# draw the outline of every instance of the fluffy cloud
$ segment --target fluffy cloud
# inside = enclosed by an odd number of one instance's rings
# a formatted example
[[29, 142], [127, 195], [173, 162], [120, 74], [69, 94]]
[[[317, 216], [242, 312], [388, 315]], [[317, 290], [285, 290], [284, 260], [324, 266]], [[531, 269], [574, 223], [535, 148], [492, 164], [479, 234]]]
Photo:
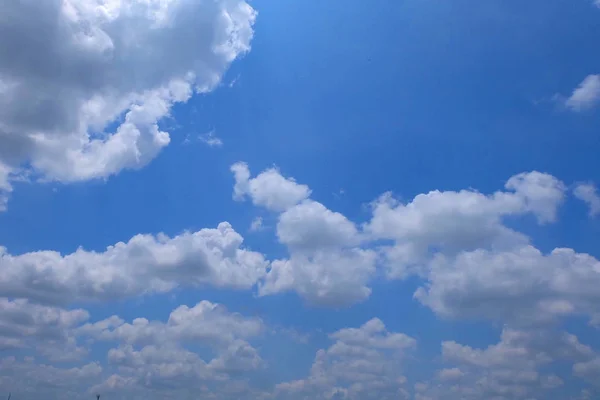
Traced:
[[575, 188], [573, 192], [575, 196], [586, 203], [589, 207], [589, 213], [592, 218], [600, 214], [600, 196], [596, 187], [592, 184], [578, 184]]
[[416, 340], [404, 334], [389, 332], [381, 320], [374, 318], [358, 328], [344, 328], [330, 335], [331, 339], [336, 341], [327, 349], [321, 349], [317, 353], [309, 375], [306, 379], [278, 384], [276, 390], [277, 398], [352, 399], [389, 399], [408, 398], [408, 393], [403, 387], [406, 379], [401, 373], [406, 356], [416, 347]]
[[437, 379], [424, 386], [420, 398], [473, 399], [489, 398], [500, 399], [515, 399], [548, 398], [549, 392], [564, 384], [563, 379], [546, 371], [555, 363], [576, 363], [587, 362], [595, 357], [594, 350], [583, 344], [574, 335], [545, 330], [531, 330], [527, 331], [504, 329], [499, 342], [484, 349], [478, 349], [452, 342], [443, 342], [442, 347], [443, 362], [454, 366], [440, 371]]
[[557, 249], [546, 255], [531, 246], [523, 246], [510, 251], [498, 252], [483, 250], [464, 252], [453, 258], [440, 255], [431, 263], [427, 286], [418, 290], [414, 296], [442, 316], [461, 318], [488, 319], [520, 325], [531, 325], [551, 322], [561, 317], [572, 315], [586, 315], [592, 318], [597, 317], [600, 300], [600, 262], [590, 255], [577, 253], [570, 249]]
[[284, 178], [277, 169], [272, 168], [265, 171], [251, 179], [250, 171], [246, 163], [240, 162], [231, 166], [231, 170], [234, 174], [235, 181], [234, 190], [234, 198], [241, 200], [247, 196], [251, 198], [253, 204], [264, 207], [272, 211], [281, 212], [297, 204], [310, 196], [311, 192], [308, 186], [296, 183], [294, 179], [290, 178]]
[[528, 243], [527, 237], [503, 225], [503, 217], [532, 213], [541, 224], [556, 220], [557, 209], [564, 200], [566, 187], [562, 182], [548, 174], [531, 172], [512, 176], [505, 184], [506, 190], [487, 195], [472, 190], [450, 191], [443, 192], [435, 191], [418, 195], [409, 204], [403, 204], [392, 198], [389, 193], [382, 196], [373, 204], [373, 217], [364, 229], [375, 239], [392, 239], [394, 244], [383, 249], [387, 261], [386, 266], [389, 278], [402, 278], [415, 273], [422, 274], [424, 265], [429, 259], [432, 252], [441, 252], [445, 254], [455, 254], [461, 251], [482, 248], [504, 249]]
[[600, 100], [600, 75], [588, 75], [565, 101], [566, 107], [574, 111], [583, 111], [594, 107]]
[[367, 299], [371, 293], [371, 289], [366, 285], [374, 273], [377, 256], [373, 250], [352, 249], [328, 251], [317, 251], [309, 255], [299, 254], [292, 254], [289, 259], [277, 260], [273, 261], [266, 277], [259, 287], [259, 294], [264, 296], [293, 290], [313, 305], [336, 307], [346, 306]]
[[25, 300], [9, 300], [5, 298], [0, 298], [0, 349], [4, 351], [12, 349], [34, 349], [47, 358], [53, 361], [62, 361], [79, 358], [86, 355], [87, 351], [78, 345], [73, 331], [76, 327], [89, 318], [88, 312], [81, 309], [69, 310], [32, 304]]
[[[90, 317], [85, 310], [64, 310], [32, 304], [22, 300], [11, 301], [1, 300], [0, 332], [2, 343], [22, 349], [28, 349], [54, 361], [71, 361], [75, 358], [55, 357], [66, 350], [73, 352], [73, 345], [80, 344], [82, 353], [97, 351], [94, 347], [97, 343], [117, 344], [106, 353], [108, 363], [103, 367], [94, 363], [68, 369], [47, 365], [31, 356], [22, 361], [9, 357], [0, 361], [0, 384], [20, 398], [32, 398], [42, 392], [51, 398], [62, 398], [69, 393], [75, 398], [86, 397], [93, 393], [107, 393], [113, 398], [141, 398], [145, 396], [181, 395], [188, 396], [201, 393], [210, 398], [217, 393], [230, 393], [231, 397], [252, 393], [252, 389], [244, 379], [247, 373], [262, 369], [265, 364], [258, 352], [247, 340], [261, 336], [266, 328], [260, 319], [229, 312], [223, 305], [202, 301], [192, 307], [180, 306], [173, 310], [165, 322], [137, 318], [129, 323], [116, 316], [92, 323], [82, 324]], [[225, 394], [219, 398], [229, 398]]]
[[377, 253], [372, 250], [361, 248], [362, 235], [354, 224], [341, 214], [331, 211], [322, 204], [308, 198], [311, 192], [308, 186], [300, 184], [290, 178], [285, 178], [276, 169], [269, 169], [252, 178], [248, 166], [244, 163], [236, 163], [231, 168], [235, 178], [234, 198], [249, 196], [255, 204], [280, 213], [276, 229], [276, 233], [280, 243], [286, 246], [290, 254], [289, 258], [273, 261], [265, 278], [259, 286], [259, 294], [263, 296], [293, 290], [313, 305], [340, 306], [362, 301], [369, 297], [371, 290], [367, 285], [376, 270]]
[[0, 290], [4, 295], [16, 298], [26, 298], [43, 303], [66, 304], [74, 301], [111, 300], [148, 293], [160, 293], [169, 291], [180, 285], [200, 286], [205, 285], [249, 289], [264, 275], [268, 264], [262, 254], [241, 248], [243, 239], [228, 223], [220, 223], [217, 229], [205, 229], [192, 233], [186, 233], [170, 238], [165, 235], [136, 235], [126, 243], [120, 242], [99, 253], [81, 249], [64, 256], [54, 251], [41, 251], [12, 256], [0, 247]]
[[[188, 396], [194, 392], [203, 392], [207, 394], [224, 384], [235, 383], [236, 379], [246, 373], [263, 367], [264, 363], [256, 349], [245, 340], [259, 335], [265, 330], [261, 320], [247, 317], [227, 311], [223, 306], [203, 301], [193, 307], [181, 306], [172, 311], [167, 321], [149, 321], [144, 318], [136, 318], [128, 324], [116, 316], [91, 324], [87, 324], [77, 329], [77, 336], [92, 338], [96, 340], [120, 343], [118, 347], [108, 350], [108, 360], [110, 365], [117, 368], [117, 372], [95, 387], [95, 391], [112, 392], [116, 395], [123, 396], [128, 393], [142, 393], [145, 388], [151, 388], [159, 392], [184, 388]], [[191, 345], [203, 348], [214, 354], [213, 358], [207, 360], [201, 356], [202, 352], [194, 352], [186, 347]]]
[[126, 323], [116, 316], [90, 324], [84, 325], [77, 329], [78, 334], [106, 341], [116, 341], [132, 345], [144, 345], [160, 343], [201, 342], [227, 346], [239, 338], [246, 338], [259, 335], [265, 329], [260, 319], [246, 318], [238, 314], [228, 312], [223, 306], [206, 301], [202, 301], [192, 308], [182, 305], [172, 311], [166, 323], [158, 321], [149, 321], [144, 318], [137, 318], [130, 323]]
[[[7, 4], [4, 8], [5, 17], [0, 22], [0, 188], [5, 194], [12, 189], [6, 176], [28, 164], [41, 178], [69, 182], [110, 176], [125, 168], [140, 168], [154, 158], [170, 141], [169, 133], [159, 130], [158, 122], [169, 113], [172, 104], [185, 101], [195, 92], [207, 92], [215, 88], [231, 62], [250, 48], [256, 12], [243, 0], [194, 1], [184, 0], [151, 1], [61, 0], [38, 1], [26, 0]], [[115, 130], [105, 130], [110, 124], [117, 124]]]

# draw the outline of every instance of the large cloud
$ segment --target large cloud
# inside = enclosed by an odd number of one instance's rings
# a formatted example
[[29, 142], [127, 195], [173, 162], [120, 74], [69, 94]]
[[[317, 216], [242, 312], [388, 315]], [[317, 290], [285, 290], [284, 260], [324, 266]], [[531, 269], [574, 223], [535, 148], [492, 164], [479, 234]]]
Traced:
[[600, 261], [590, 255], [577, 253], [570, 249], [557, 249], [546, 255], [530, 245], [509, 251], [495, 252], [483, 250], [462, 253], [453, 259], [439, 255], [432, 263], [427, 285], [417, 291], [416, 297], [442, 316], [492, 320], [519, 325], [531, 325], [552, 322], [561, 317], [576, 315], [583, 315], [597, 321], [600, 302]]
[[76, 301], [102, 300], [107, 301], [144, 294], [167, 292], [181, 285], [201, 286], [206, 285], [244, 289], [249, 289], [264, 275], [268, 264], [262, 254], [250, 251], [242, 247], [243, 238], [227, 223], [222, 223], [215, 229], [205, 229], [192, 233], [186, 233], [170, 238], [165, 235], [136, 235], [126, 243], [120, 242], [99, 253], [81, 249], [65, 256], [53, 251], [41, 251], [12, 256], [0, 247], [0, 291], [6, 296], [17, 298], [26, 298], [42, 303], [67, 304]]
[[[8, 1], [3, 7], [3, 17], [0, 21], [0, 188], [5, 194], [12, 189], [7, 177], [26, 165], [43, 178], [70, 182], [110, 176], [125, 168], [140, 168], [149, 162], [170, 141], [169, 134], [159, 129], [158, 122], [167, 115], [173, 103], [185, 101], [195, 92], [206, 92], [215, 88], [231, 62], [250, 48], [256, 12], [243, 0], [196, 1], [192, 0], [47, 0]], [[117, 124], [114, 130], [104, 131], [113, 121]]]
[[[0, 340], [5, 344], [32, 352], [36, 357], [27, 357], [22, 361], [9, 357], [0, 361], [0, 384], [19, 398], [32, 398], [41, 394], [51, 398], [63, 398], [68, 395], [73, 398], [87, 397], [93, 393], [105, 393], [113, 398], [139, 398], [151, 396], [163, 398], [176, 394], [187, 397], [201, 393], [209, 398], [219, 393], [220, 398], [248, 395], [253, 390], [245, 379], [247, 374], [262, 369], [265, 365], [257, 350], [247, 341], [261, 336], [267, 330], [262, 320], [229, 312], [224, 306], [203, 300], [192, 307], [180, 306], [173, 310], [165, 321], [150, 321], [145, 318], [137, 318], [129, 323], [115, 315], [104, 320], [82, 324], [90, 317], [85, 310], [68, 310], [31, 304], [21, 300], [13, 301], [1, 300], [2, 311], [0, 319]], [[62, 353], [78, 355], [96, 352], [113, 344], [106, 354], [107, 364], [86, 363], [74, 368], [46, 365], [44, 359], [55, 361], [75, 361], [73, 357], [56, 357]], [[96, 347], [100, 342], [106, 345]]]
[[503, 249], [528, 243], [528, 237], [505, 226], [503, 222], [504, 217], [517, 216], [532, 212], [540, 223], [552, 222], [556, 219], [557, 211], [565, 196], [565, 185], [559, 180], [550, 175], [538, 172], [532, 172], [514, 175], [505, 184], [506, 191], [500, 191], [486, 195], [473, 190], [449, 191], [442, 192], [436, 191], [417, 195], [411, 202], [404, 204], [394, 199], [388, 192], [373, 203], [373, 217], [365, 228], [373, 239], [385, 239], [394, 241], [393, 245], [382, 248], [386, 258], [386, 272], [390, 278], [402, 278], [414, 273], [423, 273], [424, 264], [429, 260], [432, 253], [455, 254], [460, 251], [487, 248]]

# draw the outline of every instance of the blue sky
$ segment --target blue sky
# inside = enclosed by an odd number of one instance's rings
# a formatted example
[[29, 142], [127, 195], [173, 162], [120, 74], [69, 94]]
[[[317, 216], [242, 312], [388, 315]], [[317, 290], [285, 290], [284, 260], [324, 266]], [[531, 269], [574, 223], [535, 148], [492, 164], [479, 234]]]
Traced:
[[600, 102], [599, 8], [590, 0], [517, 1], [413, 0], [370, 2], [359, 1], [219, 0], [212, 2], [70, 0], [36, 8], [31, 1], [11, 6], [12, 23], [0, 21], [0, 142], [0, 263], [1, 329], [0, 386], [20, 398], [72, 396], [86, 398], [99, 391], [108, 398], [171, 397], [306, 399], [590, 399], [597, 395], [600, 378], [600, 252], [599, 136]]

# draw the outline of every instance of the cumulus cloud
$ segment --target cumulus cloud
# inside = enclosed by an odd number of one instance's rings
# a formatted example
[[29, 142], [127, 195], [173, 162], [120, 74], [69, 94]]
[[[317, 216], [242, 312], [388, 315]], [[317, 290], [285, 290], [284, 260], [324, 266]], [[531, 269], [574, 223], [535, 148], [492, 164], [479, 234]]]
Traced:
[[9, 300], [5, 298], [0, 298], [0, 350], [23, 349], [33, 349], [52, 361], [63, 361], [79, 359], [87, 354], [87, 350], [78, 346], [73, 330], [89, 318], [88, 312], [82, 309], [66, 310], [54, 307], [43, 306], [31, 303], [26, 300]]
[[585, 202], [589, 207], [589, 216], [594, 217], [600, 215], [600, 195], [595, 185], [591, 184], [586, 184], [583, 183], [576, 185], [573, 192], [576, 197], [581, 200]]
[[523, 215], [527, 213], [533, 214], [541, 224], [555, 221], [558, 208], [564, 200], [566, 188], [562, 182], [550, 175], [534, 171], [513, 176], [505, 184], [506, 191], [500, 191], [487, 195], [472, 190], [450, 191], [433, 191], [426, 194], [420, 194], [407, 204], [403, 204], [392, 197], [388, 192], [373, 203], [373, 216], [364, 229], [375, 239], [391, 239], [395, 243], [382, 249], [387, 260], [386, 265], [387, 273], [390, 278], [403, 278], [411, 274], [422, 274], [424, 265], [430, 258], [432, 252], [441, 252], [445, 254], [455, 254], [461, 251], [483, 248], [504, 249], [528, 243], [528, 237], [505, 226], [503, 222], [503, 217]]
[[355, 224], [341, 214], [330, 210], [322, 204], [308, 198], [312, 192], [308, 186], [297, 183], [294, 179], [284, 177], [275, 169], [269, 169], [252, 178], [248, 166], [244, 163], [236, 163], [231, 168], [235, 178], [234, 197], [239, 198], [249, 196], [254, 204], [279, 213], [276, 231], [279, 242], [287, 247], [290, 258], [273, 261], [265, 278], [259, 285], [259, 294], [263, 296], [289, 291], [294, 291], [312, 304], [337, 307], [359, 302], [368, 298], [371, 292], [368, 283], [376, 270], [377, 255], [375, 251], [361, 248], [362, 236]]
[[284, 178], [277, 169], [271, 168], [252, 178], [247, 163], [240, 162], [231, 166], [231, 170], [234, 174], [235, 181], [234, 190], [234, 198], [240, 200], [248, 196], [255, 205], [264, 207], [272, 211], [281, 212], [297, 204], [310, 196], [311, 192], [308, 186], [296, 183], [295, 179], [289, 178]]
[[[116, 372], [92, 389], [122, 398], [133, 394], [142, 395], [146, 389], [152, 389], [154, 393], [189, 396], [194, 395], [214, 396], [214, 390], [224, 390], [227, 385], [235, 385], [248, 372], [262, 368], [265, 364], [258, 352], [246, 339], [259, 336], [265, 329], [261, 319], [245, 317], [229, 311], [221, 305], [202, 300], [193, 307], [181, 306], [172, 311], [166, 322], [148, 320], [144, 318], [138, 318], [129, 323], [116, 316], [94, 323], [84, 325], [77, 329], [77, 335], [120, 344], [107, 352], [110, 366], [118, 368]], [[191, 345], [208, 351], [211, 355], [207, 360], [202, 351], [193, 351], [189, 349]], [[244, 383], [244, 390], [249, 391], [249, 387]]]
[[597, 105], [600, 100], [600, 75], [588, 75], [565, 101], [566, 107], [577, 112], [590, 109]]
[[479, 349], [449, 341], [442, 343], [442, 355], [444, 363], [453, 366], [440, 371], [437, 378], [430, 382], [423, 391], [422, 398], [473, 399], [490, 398], [513, 399], [549, 398], [551, 392], [565, 383], [562, 378], [549, 372], [556, 363], [574, 364], [591, 360], [595, 357], [595, 352], [589, 347], [579, 342], [578, 338], [571, 334], [548, 330], [514, 330], [505, 328], [498, 343], [483, 349]]
[[274, 391], [280, 398], [349, 399], [389, 399], [408, 398], [408, 393], [404, 387], [406, 379], [401, 373], [407, 356], [416, 348], [416, 340], [402, 333], [389, 332], [382, 321], [376, 318], [357, 328], [344, 328], [328, 336], [335, 341], [329, 348], [318, 350], [308, 378], [279, 384]]
[[[214, 89], [233, 60], [250, 49], [256, 12], [243, 0], [194, 1], [180, 0], [156, 1], [52, 0], [42, 2], [27, 0], [6, 4], [3, 11], [6, 17], [0, 21], [0, 188], [5, 194], [11, 190], [6, 171], [15, 171], [28, 165], [40, 178], [68, 182], [107, 177], [127, 168], [132, 169], [141, 168], [153, 159], [170, 141], [169, 134], [158, 127], [159, 120], [168, 115], [173, 104], [186, 101], [195, 92], [207, 92]], [[110, 125], [116, 125], [116, 129], [106, 129]]]
[[428, 276], [428, 284], [417, 291], [415, 296], [418, 300], [432, 308], [438, 314], [447, 317], [494, 320], [519, 325], [532, 325], [549, 323], [566, 316], [583, 315], [593, 320], [597, 315], [600, 302], [600, 294], [597, 289], [600, 284], [600, 262], [590, 255], [577, 253], [571, 249], [557, 249], [546, 255], [532, 246], [524, 246], [511, 251], [497, 252], [482, 250], [464, 252], [453, 258], [440, 255], [431, 263], [431, 271]]
[[120, 242], [99, 253], [80, 249], [65, 256], [53, 251], [41, 251], [15, 255], [9, 254], [6, 249], [0, 248], [0, 290], [4, 295], [16, 298], [25, 298], [42, 303], [65, 304], [76, 301], [112, 300], [150, 293], [165, 293], [181, 285], [196, 286], [208, 285], [242, 289], [249, 289], [266, 273], [267, 263], [262, 254], [242, 248], [243, 238], [225, 221], [215, 229], [205, 229], [192, 233], [185, 233], [171, 238], [163, 234], [155, 235], [136, 235], [126, 243]]

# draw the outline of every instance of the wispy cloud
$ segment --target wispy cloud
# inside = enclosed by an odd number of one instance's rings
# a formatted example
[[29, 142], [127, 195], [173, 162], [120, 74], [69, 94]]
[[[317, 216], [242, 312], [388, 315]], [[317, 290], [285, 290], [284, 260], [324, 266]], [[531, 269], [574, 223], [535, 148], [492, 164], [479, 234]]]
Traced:
[[[600, 102], [600, 75], [588, 75], [565, 101], [565, 106], [570, 109], [578, 112], [593, 108], [595, 106]], [[600, 4], [600, 0], [596, 0], [598, 4]]]
[[216, 135], [214, 130], [212, 130], [204, 134], [199, 135], [197, 139], [211, 147], [219, 147], [223, 146], [223, 141], [218, 137]]

